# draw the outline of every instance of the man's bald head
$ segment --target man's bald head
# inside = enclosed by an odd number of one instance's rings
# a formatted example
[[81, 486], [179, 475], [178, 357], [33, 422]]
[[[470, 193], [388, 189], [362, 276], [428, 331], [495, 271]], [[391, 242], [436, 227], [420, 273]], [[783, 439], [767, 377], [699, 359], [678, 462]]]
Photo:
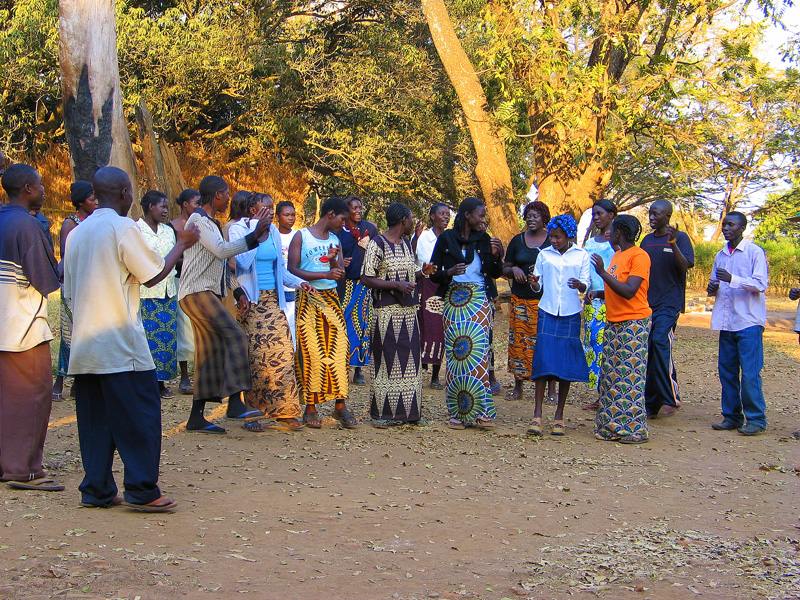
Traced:
[[104, 167], [95, 172], [92, 178], [92, 184], [96, 198], [98, 202], [98, 207], [114, 209], [117, 213], [123, 216], [127, 214], [133, 201], [132, 186], [131, 180], [127, 173], [121, 169], [114, 167]]
[[661, 199], [654, 202], [651, 206], [658, 209], [658, 210], [663, 212], [668, 215], [671, 216], [673, 212], [673, 205], [669, 201]]

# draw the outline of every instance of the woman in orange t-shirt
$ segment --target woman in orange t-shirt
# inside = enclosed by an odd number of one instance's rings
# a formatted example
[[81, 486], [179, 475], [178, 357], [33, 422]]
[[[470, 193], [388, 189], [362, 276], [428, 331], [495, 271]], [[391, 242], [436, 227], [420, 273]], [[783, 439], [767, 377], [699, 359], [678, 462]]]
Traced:
[[644, 443], [648, 441], [647, 413], [644, 402], [648, 343], [651, 314], [647, 299], [649, 283], [650, 259], [646, 252], [635, 245], [642, 229], [637, 219], [629, 215], [621, 215], [614, 220], [608, 237], [612, 245], [619, 249], [614, 255], [606, 272], [601, 256], [594, 254], [591, 258], [593, 266], [605, 283], [605, 291], [593, 294], [604, 294], [608, 324], [605, 331], [604, 355], [599, 385], [599, 407], [595, 422], [595, 434], [598, 439], [630, 444]]

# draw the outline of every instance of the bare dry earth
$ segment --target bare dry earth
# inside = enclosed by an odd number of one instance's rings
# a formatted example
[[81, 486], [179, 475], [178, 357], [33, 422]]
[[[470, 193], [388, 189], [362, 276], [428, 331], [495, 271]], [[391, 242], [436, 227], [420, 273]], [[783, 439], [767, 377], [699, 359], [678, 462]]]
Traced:
[[[251, 434], [231, 424], [228, 436], [188, 434], [177, 427], [189, 409], [188, 397], [165, 402], [162, 477], [163, 491], [181, 502], [173, 515], [143, 515], [122, 509], [78, 509], [81, 472], [72, 401], [55, 405], [46, 450], [47, 468], [69, 489], [53, 494], [0, 489], [0, 598], [102, 598], [147, 599], [310, 598], [520, 598], [709, 599], [800, 598], [799, 444], [790, 434], [800, 427], [797, 374], [800, 351], [787, 319], [771, 322], [764, 375], [770, 430], [754, 438], [710, 430], [719, 413], [715, 334], [708, 331], [708, 316], [686, 315], [679, 329], [676, 354], [685, 405], [675, 418], [652, 421], [650, 444], [627, 446], [594, 440], [591, 414], [579, 409], [593, 394], [577, 385], [567, 410], [568, 436], [530, 440], [523, 435], [532, 405], [497, 398], [500, 420], [494, 433], [445, 429], [443, 392], [426, 394], [427, 426], [347, 431], [331, 426], [297, 433]], [[352, 405], [366, 417], [368, 387], [354, 387]], [[504, 338], [507, 324], [501, 316], [496, 329]]]

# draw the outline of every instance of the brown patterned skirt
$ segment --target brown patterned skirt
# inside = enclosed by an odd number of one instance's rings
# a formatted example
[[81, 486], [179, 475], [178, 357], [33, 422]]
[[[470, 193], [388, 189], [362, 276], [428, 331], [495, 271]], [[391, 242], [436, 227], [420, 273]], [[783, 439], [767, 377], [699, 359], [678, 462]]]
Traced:
[[251, 385], [250, 365], [248, 358], [248, 337], [217, 296], [208, 290], [188, 295], [179, 301], [181, 307], [191, 321], [195, 340], [194, 395], [195, 400], [219, 401], [223, 398], [240, 391], [250, 389]]
[[280, 307], [276, 290], [261, 290], [257, 303], [252, 303], [249, 312], [244, 318], [240, 318], [239, 322], [249, 338], [249, 357], [252, 380], [252, 388], [244, 393], [245, 402], [249, 407], [264, 412], [267, 417], [275, 419], [288, 419], [300, 417], [299, 393], [294, 368], [294, 346], [286, 317]]
[[318, 290], [316, 294], [298, 290], [296, 304], [296, 325], [297, 349], [295, 360], [297, 381], [303, 393], [306, 404], [313, 405], [332, 400], [348, 398], [348, 381], [349, 369], [348, 362], [349, 344], [347, 330], [336, 288], [328, 290]]
[[522, 299], [512, 294], [509, 322], [508, 371], [514, 375], [517, 380], [530, 378], [537, 335], [538, 311], [539, 299]]

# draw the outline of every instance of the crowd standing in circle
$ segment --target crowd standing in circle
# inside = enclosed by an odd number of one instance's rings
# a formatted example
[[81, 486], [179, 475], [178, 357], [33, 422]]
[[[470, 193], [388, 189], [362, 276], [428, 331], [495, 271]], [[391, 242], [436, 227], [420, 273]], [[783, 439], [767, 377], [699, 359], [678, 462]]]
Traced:
[[[493, 397], [491, 342], [498, 277], [511, 280], [508, 371], [515, 377], [508, 399], [523, 399], [523, 381], [534, 381], [534, 409], [526, 434], [542, 436], [546, 384], [558, 387], [550, 435], [566, 435], [564, 412], [571, 383], [584, 381], [597, 390], [595, 437], [635, 445], [649, 441], [648, 418], [673, 415], [680, 403], [670, 349], [678, 316], [684, 308], [686, 272], [694, 263], [689, 238], [668, 222], [673, 208], [664, 200], [650, 206], [651, 233], [637, 247], [642, 225], [606, 199], [596, 201], [591, 212], [596, 234], [579, 248], [576, 222], [570, 215], [551, 216], [545, 203], [533, 201], [522, 211], [526, 227], [507, 247], [487, 233], [487, 206], [476, 197], [462, 200], [450, 228], [450, 208], [441, 203], [431, 206], [429, 230], [416, 221], [407, 204], [393, 203], [385, 211], [386, 232], [361, 218], [363, 203], [356, 197], [326, 199], [314, 224], [295, 232], [295, 206], [264, 193], [240, 191], [231, 203], [228, 183], [213, 174], [175, 199], [182, 213], [168, 224], [168, 197], [150, 190], [141, 199], [143, 216], [137, 223], [125, 217], [133, 201], [131, 181], [123, 171], [110, 167], [71, 187], [76, 212], [62, 225], [62, 263], [58, 266], [38, 218], [45, 190], [35, 169], [15, 164], [1, 176], [10, 203], [0, 208], [0, 259], [27, 283], [21, 287], [0, 281], [2, 306], [0, 358], [0, 478], [17, 488], [56, 491], [64, 488], [43, 473], [41, 461], [51, 402], [61, 398], [64, 375], [73, 376], [80, 446], [85, 475], [80, 487], [83, 506], [106, 507], [123, 503], [142, 511], [165, 512], [177, 505], [158, 490], [162, 398], [173, 397], [165, 383], [180, 374], [180, 392], [194, 394], [186, 431], [222, 435], [226, 429], [205, 419], [205, 403], [228, 399], [227, 417], [253, 433], [322, 428], [318, 405], [333, 400], [332, 417], [349, 430], [359, 422], [348, 406], [351, 365], [355, 384], [362, 381], [361, 367], [370, 366], [370, 416], [374, 428], [423, 423], [422, 365], [431, 368], [430, 388], [444, 388], [449, 429], [492, 429], [498, 416]], [[716, 297], [711, 329], [718, 330], [723, 420], [712, 427], [756, 436], [767, 428], [761, 377], [768, 271], [764, 251], [742, 237], [748, 220], [734, 211], [723, 220], [724, 247], [716, 257], [707, 293]], [[62, 344], [57, 383], [51, 384], [46, 298], [63, 280]], [[124, 495], [120, 496], [111, 471], [116, 450], [125, 465]], [[232, 203], [231, 218], [224, 231], [216, 217]], [[235, 318], [222, 303], [231, 291], [237, 303]], [[91, 298], [104, 295], [103, 311], [92, 309]], [[193, 356], [195, 381], [189, 378], [187, 362]], [[31, 249], [19, 255], [20, 243]], [[800, 299], [800, 287], [789, 295]]]

